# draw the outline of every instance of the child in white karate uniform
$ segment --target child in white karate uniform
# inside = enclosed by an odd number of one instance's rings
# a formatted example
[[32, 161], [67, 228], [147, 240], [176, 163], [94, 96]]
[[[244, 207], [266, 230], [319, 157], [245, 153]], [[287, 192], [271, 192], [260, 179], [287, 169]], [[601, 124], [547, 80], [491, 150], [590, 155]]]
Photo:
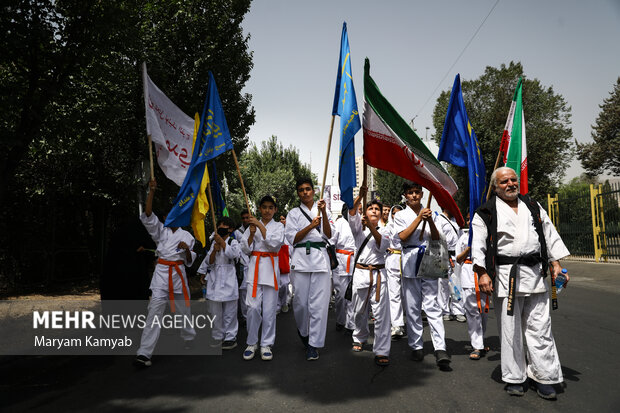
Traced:
[[[151, 358], [159, 337], [161, 328], [161, 318], [168, 303], [170, 303], [171, 311], [176, 313], [183, 318], [190, 317], [190, 299], [185, 266], [191, 266], [196, 256], [192, 250], [195, 240], [190, 233], [178, 227], [166, 227], [159, 220], [152, 210], [153, 200], [157, 184], [153, 178], [149, 184], [150, 191], [148, 195], [144, 212], [140, 218], [152, 239], [157, 245], [157, 252], [158, 259], [150, 285], [150, 289], [152, 293], [150, 302], [148, 306], [148, 314], [141, 338], [140, 346], [134, 363], [139, 366], [151, 366]], [[181, 336], [186, 342], [186, 347], [190, 345], [196, 334], [194, 329], [190, 326], [184, 326], [181, 331]], [[153, 321], [157, 318], [160, 322]]]
[[219, 342], [223, 341], [222, 350], [234, 349], [237, 345], [238, 320], [237, 316], [238, 296], [238, 286], [235, 263], [240, 257], [241, 253], [240, 245], [238, 241], [229, 237], [235, 226], [231, 218], [223, 217], [217, 221], [217, 231], [213, 236], [213, 241], [209, 250], [198, 271], [201, 276], [201, 281], [206, 283], [206, 298], [209, 312], [215, 319], [212, 335], [213, 339]]
[[241, 241], [241, 247], [243, 252], [251, 255], [248, 272], [247, 294], [245, 298], [247, 307], [247, 326], [248, 332], [247, 347], [243, 354], [244, 360], [251, 360], [255, 355], [259, 343], [259, 328], [263, 327], [260, 339], [260, 350], [262, 360], [271, 360], [273, 356], [271, 346], [275, 343], [276, 329], [276, 313], [279, 285], [279, 266], [278, 253], [284, 241], [284, 226], [272, 218], [277, 211], [276, 203], [273, 197], [266, 195], [259, 201], [259, 208], [261, 216], [260, 221], [254, 217], [249, 218], [249, 227], [245, 232]]

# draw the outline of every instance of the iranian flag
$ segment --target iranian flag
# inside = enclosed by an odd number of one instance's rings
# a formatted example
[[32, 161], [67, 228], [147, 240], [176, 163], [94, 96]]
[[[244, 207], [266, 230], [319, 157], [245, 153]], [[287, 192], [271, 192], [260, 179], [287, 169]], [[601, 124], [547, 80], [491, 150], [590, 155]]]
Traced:
[[510, 109], [503, 134], [500, 150], [504, 153], [504, 162], [506, 166], [511, 168], [519, 175], [520, 187], [520, 192], [523, 196], [528, 193], [528, 176], [527, 157], [526, 140], [525, 123], [522, 102], [522, 78], [520, 78], [514, 94]]
[[458, 188], [454, 181], [432, 153], [407, 123], [383, 96], [369, 73], [370, 67], [369, 60], [365, 59], [364, 92], [365, 97], [363, 121], [364, 153], [364, 159], [367, 164], [376, 168], [388, 171], [404, 178], [418, 183], [431, 192], [440, 206], [450, 211], [460, 226], [464, 225], [464, 221], [460, 211], [453, 198]]

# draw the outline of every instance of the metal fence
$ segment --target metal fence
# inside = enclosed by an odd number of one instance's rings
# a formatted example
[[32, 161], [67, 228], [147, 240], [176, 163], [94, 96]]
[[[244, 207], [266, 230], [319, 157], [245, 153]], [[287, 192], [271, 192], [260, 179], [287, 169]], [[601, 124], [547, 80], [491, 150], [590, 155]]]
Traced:
[[548, 212], [551, 219], [571, 253], [572, 257], [599, 261], [620, 261], [620, 183], [606, 183], [582, 188], [572, 189], [554, 196], [548, 195]]

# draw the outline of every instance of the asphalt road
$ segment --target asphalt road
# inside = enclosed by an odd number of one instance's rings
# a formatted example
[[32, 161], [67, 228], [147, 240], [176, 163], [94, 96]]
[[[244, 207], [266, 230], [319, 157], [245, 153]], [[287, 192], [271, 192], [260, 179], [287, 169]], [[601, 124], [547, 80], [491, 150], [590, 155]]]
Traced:
[[422, 412], [479, 411], [505, 411], [620, 412], [620, 386], [616, 380], [619, 363], [615, 353], [620, 344], [620, 265], [573, 262], [564, 262], [572, 279], [567, 289], [560, 295], [559, 310], [553, 312], [553, 329], [566, 382], [557, 388], [559, 393], [556, 401], [545, 401], [530, 390], [521, 398], [505, 395], [501, 381], [497, 328], [494, 314], [491, 310], [487, 334], [491, 352], [480, 361], [469, 361], [470, 349], [465, 323], [445, 322], [448, 349], [452, 356], [452, 372], [441, 372], [435, 366], [428, 328], [425, 328], [425, 360], [421, 363], [413, 362], [405, 340], [393, 343], [390, 367], [375, 367], [369, 346], [361, 353], [350, 352], [350, 337], [335, 330], [334, 319], [330, 320], [325, 347], [318, 362], [306, 362], [303, 348], [297, 336], [292, 311], [278, 316], [277, 339], [272, 362], [242, 360], [244, 345], [218, 356], [154, 356], [152, 368], [134, 369], [131, 356], [88, 356], [0, 357], [0, 408], [4, 411], [67, 411], [168, 412], [205, 411], [213, 412], [350, 411]]

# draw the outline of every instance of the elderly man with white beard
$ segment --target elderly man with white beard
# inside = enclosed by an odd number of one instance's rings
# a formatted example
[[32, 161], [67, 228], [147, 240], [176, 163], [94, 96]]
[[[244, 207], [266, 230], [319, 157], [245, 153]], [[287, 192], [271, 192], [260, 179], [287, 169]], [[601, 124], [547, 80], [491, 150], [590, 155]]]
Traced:
[[[473, 236], [472, 255], [474, 270], [479, 275], [479, 286], [482, 293], [493, 294], [500, 333], [502, 380], [506, 383], [505, 390], [509, 395], [522, 396], [525, 391], [524, 385], [528, 377], [532, 380], [539, 396], [546, 399], [556, 399], [556, 393], [552, 385], [563, 381], [561, 366], [551, 329], [548, 289], [544, 281], [550, 266], [553, 279], [561, 273], [562, 268], [558, 260], [570, 254], [543, 208], [527, 195], [519, 195], [519, 183], [515, 171], [503, 166], [494, 171], [491, 177], [491, 184], [495, 194], [477, 210], [472, 223]], [[527, 359], [524, 349], [524, 337], [527, 348]]]

